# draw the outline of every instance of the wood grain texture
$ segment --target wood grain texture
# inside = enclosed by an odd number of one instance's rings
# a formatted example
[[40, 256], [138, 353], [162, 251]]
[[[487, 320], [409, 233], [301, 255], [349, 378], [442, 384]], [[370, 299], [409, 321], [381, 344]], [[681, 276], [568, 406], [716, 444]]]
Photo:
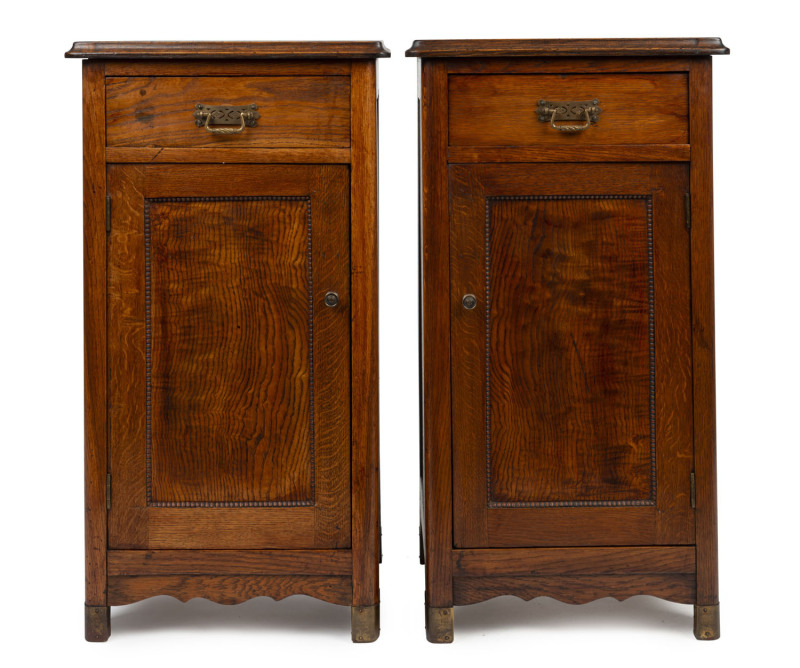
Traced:
[[694, 462], [696, 477], [696, 534], [698, 569], [697, 586], [697, 603], [702, 606], [719, 604], [717, 502], [715, 369], [713, 195], [712, 172], [711, 60], [697, 59], [690, 74], [690, 131], [694, 151], [691, 169], [691, 207], [692, 223], [691, 248], [693, 384], [694, 416]]
[[423, 526], [425, 545], [426, 589], [426, 606], [433, 608], [447, 608], [453, 606], [451, 550], [453, 543], [453, 517], [451, 437], [450, 301], [444, 287], [450, 284], [449, 250], [448, 191], [446, 164], [447, 132], [447, 76], [444, 62], [422, 62], [420, 74], [421, 212], [422, 316], [423, 339], [422, 344], [423, 498]]
[[157, 595], [168, 595], [185, 602], [195, 598], [203, 598], [222, 604], [233, 605], [262, 595], [278, 600], [294, 595], [302, 594], [339, 605], [349, 605], [352, 594], [351, 578], [346, 576], [288, 575], [258, 575], [238, 576], [216, 575], [146, 575], [142, 576], [113, 576], [109, 578], [109, 604], [114, 605], [126, 605]]
[[106, 151], [106, 162], [111, 163], [180, 163], [235, 164], [239, 163], [250, 164], [285, 163], [292, 164], [349, 164], [351, 153], [349, 148], [274, 148], [253, 150], [249, 148], [226, 148], [222, 147], [208, 148], [109, 147]]
[[[450, 75], [449, 80], [449, 145], [475, 146], [488, 145], [505, 146], [611, 144], [688, 144], [688, 111], [687, 78], [684, 73], [628, 73], [622, 74], [519, 75]], [[541, 99], [552, 101], [598, 100], [602, 111], [597, 122], [585, 131], [574, 133], [559, 132], [551, 127], [549, 122], [540, 122], [536, 110]]]
[[81, 41], [76, 43], [64, 56], [70, 58], [95, 58], [112, 59], [123, 58], [168, 59], [227, 58], [254, 59], [277, 58], [283, 59], [312, 58], [338, 58], [349, 59], [390, 57], [390, 52], [381, 41], [254, 41], [113, 41], [97, 42]]
[[[182, 508], [148, 507], [134, 514], [132, 509], [118, 509], [112, 505], [112, 514], [128, 514], [134, 517], [128, 524], [136, 524], [137, 534], [142, 536], [139, 542], [124, 542], [125, 535], [111, 536], [111, 547], [119, 549], [182, 549], [186, 550], [225, 549], [239, 550], [248, 549], [308, 549], [336, 547], [336, 541], [327, 542], [315, 532], [317, 522], [317, 510], [313, 507], [261, 507], [208, 508], [204, 507]], [[349, 536], [342, 531], [338, 537], [342, 543], [347, 543]]]
[[372, 606], [379, 603], [378, 563], [380, 558], [379, 449], [378, 284], [378, 269], [377, 94], [376, 66], [375, 62], [354, 62], [352, 66], [352, 108], [351, 218], [350, 243], [352, 283], [352, 343], [351, 410], [352, 476], [351, 503], [353, 510], [352, 536], [353, 562], [353, 606]]
[[567, 146], [542, 145], [526, 147], [512, 146], [450, 146], [447, 151], [449, 163], [517, 163], [550, 162], [558, 163], [569, 162], [681, 162], [690, 160], [690, 144], [594, 145], [581, 145], [575, 146]]
[[479, 545], [470, 533], [459, 534], [456, 538], [456, 546], [468, 545], [468, 538], [474, 546], [487, 546], [501, 548], [572, 546], [576, 547], [627, 546], [652, 546], [658, 543], [657, 520], [659, 511], [653, 506], [630, 506], [622, 508], [594, 507], [498, 508], [485, 510], [487, 530], [485, 542]]
[[109, 574], [113, 576], [222, 574], [229, 575], [352, 575], [352, 553], [347, 550], [154, 550], [111, 550], [108, 554]]
[[656, 573], [695, 573], [695, 549], [691, 546], [653, 547], [543, 548], [508, 550], [453, 550], [454, 576], [466, 576], [473, 577], [519, 575], [532, 576], [553, 575], [584, 575]]
[[[208, 197], [288, 196], [295, 197], [311, 196], [313, 213], [320, 208], [314, 204], [318, 196], [314, 189], [316, 170], [334, 170], [346, 175], [348, 167], [327, 165], [257, 165], [253, 164], [209, 165], [180, 164], [148, 165], [144, 173], [144, 184], [148, 197], [153, 198], [181, 196]], [[320, 204], [329, 201], [321, 197]], [[203, 178], [198, 178], [198, 174], [202, 174]]]
[[723, 45], [720, 38], [694, 38], [560, 39], [416, 40], [405, 56], [426, 58], [441, 57], [455, 58], [472, 57], [580, 56], [691, 56], [729, 53], [728, 48]]
[[[110, 390], [113, 490], [110, 535], [115, 548], [304, 548], [349, 546], [349, 459], [347, 390], [348, 362], [345, 355], [329, 355], [316, 381], [339, 390], [316, 397], [314, 407], [328, 418], [311, 447], [312, 353], [309, 336], [313, 317], [316, 345], [339, 346], [348, 340], [348, 262], [324, 263], [313, 279], [309, 253], [327, 257], [346, 256], [349, 242], [347, 169], [335, 166], [125, 166], [112, 166], [111, 189], [113, 207], [109, 277], [109, 308], [113, 311]], [[179, 205], [163, 219], [166, 244], [154, 256], [151, 337], [155, 350], [147, 350], [146, 314], [147, 306], [145, 201], [151, 205]], [[316, 507], [302, 508], [160, 508], [147, 503], [147, 463], [146, 440], [148, 413], [155, 438], [173, 438], [159, 465], [157, 440], [154, 452], [154, 497], [165, 505], [283, 505], [316, 499]], [[323, 307], [322, 298], [331, 285], [344, 297], [337, 310]], [[148, 407], [146, 386], [148, 357], [153, 365], [153, 401]], [[159, 335], [171, 309], [179, 309], [172, 319], [175, 337]], [[183, 198], [190, 193], [210, 200], [158, 202], [159, 197]], [[236, 256], [237, 261], [224, 276], [208, 276]], [[201, 253], [219, 255], [190, 267]], [[190, 335], [179, 327], [202, 322]], [[188, 412], [202, 413], [186, 423]], [[218, 325], [225, 333], [210, 336]], [[258, 456], [263, 443], [272, 444]], [[183, 285], [180, 275], [193, 279]]]
[[145, 200], [145, 314], [148, 506], [226, 505], [312, 505], [314, 501], [314, 416], [312, 215], [310, 197], [253, 197], [241, 198], [157, 198]]
[[[108, 146], [224, 147], [348, 147], [350, 143], [350, 78], [344, 76], [202, 77], [107, 77], [106, 82], [106, 124]], [[226, 135], [214, 134], [196, 125], [193, 115], [198, 103], [214, 105], [257, 105], [260, 116], [255, 127], [248, 127], [238, 134]]]
[[103, 113], [105, 102], [103, 83], [104, 71], [102, 63], [83, 63], [83, 232], [84, 362], [84, 511], [85, 533], [85, 604], [92, 608], [106, 607], [106, 551], [107, 547], [105, 486], [107, 469], [106, 408], [107, 369], [106, 346], [106, 264], [105, 201], [106, 175], [104, 160], [104, 126]]
[[446, 60], [448, 72], [455, 74], [473, 73], [498, 74], [549, 74], [587, 73], [669, 72], [689, 71], [693, 58], [667, 57], [557, 57], [549, 57], [479, 58], [452, 58]]
[[655, 502], [655, 374], [652, 223], [652, 202], [648, 196], [521, 196], [510, 198], [487, 198], [485, 241], [485, 340], [487, 360], [486, 397], [487, 494], [490, 507], [529, 505], [644, 505]]
[[[490, 418], [490, 408], [487, 397], [487, 372], [490, 367], [485, 335], [487, 320], [486, 299], [489, 292], [486, 274], [488, 264], [487, 249], [486, 202], [484, 188], [477, 170], [467, 167], [450, 168], [449, 186], [450, 208], [449, 250], [450, 272], [450, 307], [451, 411], [458, 418], [452, 421], [452, 447], [453, 547], [488, 546], [488, 461], [486, 457], [487, 428]], [[465, 310], [462, 299], [465, 294], [473, 294], [478, 302], [473, 310]]]
[[[496, 165], [451, 167], [451, 305], [454, 414], [460, 415], [453, 432], [455, 546], [465, 547], [603, 544], [603, 534], [614, 545], [682, 544], [691, 542], [692, 515], [687, 498], [691, 439], [688, 273], [688, 240], [681, 211], [687, 171], [683, 165], [609, 165]], [[594, 253], [592, 239], [603, 238], [603, 258], [594, 269], [579, 270], [578, 291], [565, 301], [558, 298], [572, 258]], [[572, 386], [580, 394], [595, 384], [603, 408], [582, 420], [571, 412], [583, 401], [562, 395]], [[573, 322], [563, 344], [543, 326], [523, 323], [527, 312], [533, 317]], [[498, 200], [508, 208], [507, 233], [487, 228], [487, 207]], [[540, 387], [550, 387], [544, 395], [548, 418], [527, 429], [524, 421], [509, 415], [533, 415]], [[557, 226], [558, 220], [584, 221], [579, 228], [590, 236], [570, 251], [569, 234]], [[559, 504], [574, 505], [655, 503], [657, 509], [545, 508]], [[604, 326], [595, 319], [603, 314], [602, 300], [611, 293], [614, 314]], [[540, 437], [555, 448], [541, 459], [529, 459]], [[586, 362], [587, 344], [603, 340], [596, 366]], [[559, 360], [559, 349], [566, 358], [578, 354], [582, 362], [546, 371]], [[478, 297], [478, 308], [470, 311], [461, 306], [461, 296], [469, 291]], [[559, 303], [570, 312], [590, 309], [574, 322], [565, 315], [554, 315]], [[569, 214], [537, 208], [558, 201], [569, 203]], [[616, 337], [609, 334], [631, 318], [635, 328]], [[613, 488], [616, 479], [626, 491], [619, 497], [598, 491]], [[580, 334], [593, 321], [600, 327], [584, 341]], [[541, 232], [554, 224], [552, 239], [558, 238], [558, 249]], [[551, 476], [564, 482], [558, 493], [549, 487]], [[610, 436], [622, 427], [634, 429], [625, 437]], [[601, 465], [594, 448], [613, 458]], [[614, 455], [614, 441], [626, 452], [622, 460]], [[487, 275], [492, 304], [487, 323]], [[545, 270], [555, 259], [558, 272], [550, 276]], [[615, 416], [612, 426], [604, 427], [610, 409]], [[562, 375], [570, 368], [573, 380], [565, 384]], [[574, 450], [584, 437], [586, 446], [582, 454]], [[543, 265], [529, 254], [542, 251]], [[535, 221], [540, 221], [539, 235], [531, 234]], [[592, 216], [601, 227], [590, 233]], [[652, 231], [647, 208], [652, 200]], [[582, 438], [580, 424], [591, 426]], [[561, 435], [544, 437], [554, 427]], [[621, 285], [627, 296], [614, 292]], [[498, 471], [505, 484], [495, 482]], [[627, 368], [638, 359], [638, 369]]]
[[106, 76], [253, 76], [322, 75], [350, 76], [351, 64], [349, 60], [311, 60], [307, 59], [293, 60], [241, 60], [233, 59], [205, 60], [201, 59], [181, 60], [159, 59], [153, 60], [122, 59], [105, 61]]
[[692, 394], [691, 315], [690, 239], [685, 208], [686, 195], [689, 185], [689, 165], [670, 164], [666, 165], [650, 165], [650, 183], [654, 193], [653, 203], [655, 272], [655, 318], [656, 380], [655, 397], [657, 494], [656, 501], [656, 544], [691, 544], [694, 539], [695, 512], [691, 507], [691, 472], [693, 423]]
[[[353, 401], [351, 397], [351, 358], [354, 279], [351, 274], [351, 184], [347, 168], [340, 166], [316, 166], [311, 180], [313, 245], [307, 249], [312, 262], [312, 291], [309, 312], [312, 316], [313, 346], [311, 361], [313, 366], [315, 430], [314, 474], [317, 481], [315, 488], [315, 545], [319, 547], [349, 548], [352, 540], [352, 510], [351, 486]], [[325, 305], [325, 295], [330, 291], [337, 293], [340, 301], [334, 308]]]
[[468, 605], [504, 595], [513, 595], [525, 601], [544, 595], [569, 604], [584, 604], [600, 598], [611, 597], [621, 601], [636, 595], [649, 595], [678, 603], [694, 603], [695, 578], [694, 574], [657, 574], [611, 575], [519, 576], [453, 577], [454, 605]]
[[[108, 470], [112, 475], [111, 508], [108, 514], [108, 532], [109, 548], [143, 548], [148, 546], [148, 534], [146, 482], [146, 380], [144, 273], [144, 197], [145, 167], [136, 165], [123, 167], [111, 166], [108, 170], [108, 194], [111, 205], [111, 231], [108, 236], [108, 261], [106, 294], [108, 313], [108, 382], [107, 395], [109, 458]], [[132, 473], [129, 481], [125, 471]]]

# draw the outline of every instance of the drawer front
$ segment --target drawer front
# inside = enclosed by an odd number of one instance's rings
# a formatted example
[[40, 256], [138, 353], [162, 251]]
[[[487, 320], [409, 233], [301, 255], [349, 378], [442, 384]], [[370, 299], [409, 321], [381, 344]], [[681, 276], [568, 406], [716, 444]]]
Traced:
[[[266, 77], [110, 77], [106, 79], [107, 146], [201, 147], [218, 146], [256, 147], [348, 147], [350, 143], [350, 78], [346, 76], [270, 76]], [[234, 134], [216, 134], [202, 125], [198, 126], [194, 115], [198, 104], [243, 106], [256, 105], [259, 116], [254, 127], [247, 127]], [[239, 125], [217, 126], [211, 124], [211, 130], [225, 128], [235, 130]]]
[[[588, 144], [688, 144], [688, 93], [687, 78], [684, 73], [640, 73], [636, 74], [500, 75], [450, 75], [449, 80], [449, 144], [459, 146], [508, 146]], [[555, 103], [575, 101], [580, 102], [597, 100], [601, 111], [585, 131], [566, 132], [551, 128], [551, 115], [541, 122], [537, 109], [540, 99]], [[583, 126], [587, 121], [580, 117], [566, 122], [556, 120], [555, 125]]]

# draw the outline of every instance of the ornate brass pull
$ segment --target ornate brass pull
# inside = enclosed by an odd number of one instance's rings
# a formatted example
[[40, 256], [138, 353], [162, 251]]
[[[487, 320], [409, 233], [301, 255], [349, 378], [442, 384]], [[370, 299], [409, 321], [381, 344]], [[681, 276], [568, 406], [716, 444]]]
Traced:
[[247, 127], [256, 127], [259, 116], [256, 104], [241, 106], [220, 105], [216, 106], [198, 104], [194, 113], [195, 122], [198, 127], [204, 127], [209, 133], [226, 135], [241, 133]]
[[[598, 115], [602, 110], [598, 105], [598, 99], [587, 101], [565, 101], [553, 102], [541, 99], [537, 108], [537, 112], [540, 122], [548, 122], [552, 128], [562, 132], [576, 133], [585, 130], [598, 121]], [[556, 121], [568, 121], [584, 119], [584, 123], [580, 125], [556, 125]]]

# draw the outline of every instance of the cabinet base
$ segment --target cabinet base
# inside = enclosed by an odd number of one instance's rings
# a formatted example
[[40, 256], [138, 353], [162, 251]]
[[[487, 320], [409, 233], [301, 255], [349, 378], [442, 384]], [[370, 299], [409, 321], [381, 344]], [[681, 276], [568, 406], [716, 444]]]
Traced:
[[700, 640], [715, 640], [720, 638], [720, 617], [719, 604], [716, 605], [695, 605], [694, 612], [694, 633], [696, 638]]
[[91, 642], [103, 642], [107, 641], [110, 635], [110, 606], [93, 606], [85, 605], [85, 640]]
[[371, 643], [378, 639], [380, 632], [380, 604], [369, 606], [351, 606], [351, 635], [353, 643]]
[[454, 635], [454, 611], [453, 607], [438, 608], [430, 607], [425, 605], [426, 634], [427, 640], [432, 643], [442, 644], [443, 643], [452, 643]]

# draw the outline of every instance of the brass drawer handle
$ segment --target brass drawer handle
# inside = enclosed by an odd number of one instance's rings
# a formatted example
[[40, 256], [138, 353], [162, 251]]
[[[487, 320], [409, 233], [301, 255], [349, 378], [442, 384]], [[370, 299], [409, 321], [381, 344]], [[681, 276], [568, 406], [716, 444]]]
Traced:
[[[537, 111], [540, 122], [548, 122], [552, 128], [562, 132], [576, 133], [587, 129], [598, 120], [598, 115], [602, 110], [597, 99], [587, 101], [562, 101], [554, 102], [540, 99]], [[556, 121], [568, 121], [584, 119], [584, 125], [556, 125]]]
[[225, 135], [242, 133], [246, 127], [255, 127], [260, 116], [257, 110], [257, 104], [242, 106], [218, 105], [217, 106], [198, 104], [194, 113], [195, 122], [198, 127], [204, 127], [209, 133]]

